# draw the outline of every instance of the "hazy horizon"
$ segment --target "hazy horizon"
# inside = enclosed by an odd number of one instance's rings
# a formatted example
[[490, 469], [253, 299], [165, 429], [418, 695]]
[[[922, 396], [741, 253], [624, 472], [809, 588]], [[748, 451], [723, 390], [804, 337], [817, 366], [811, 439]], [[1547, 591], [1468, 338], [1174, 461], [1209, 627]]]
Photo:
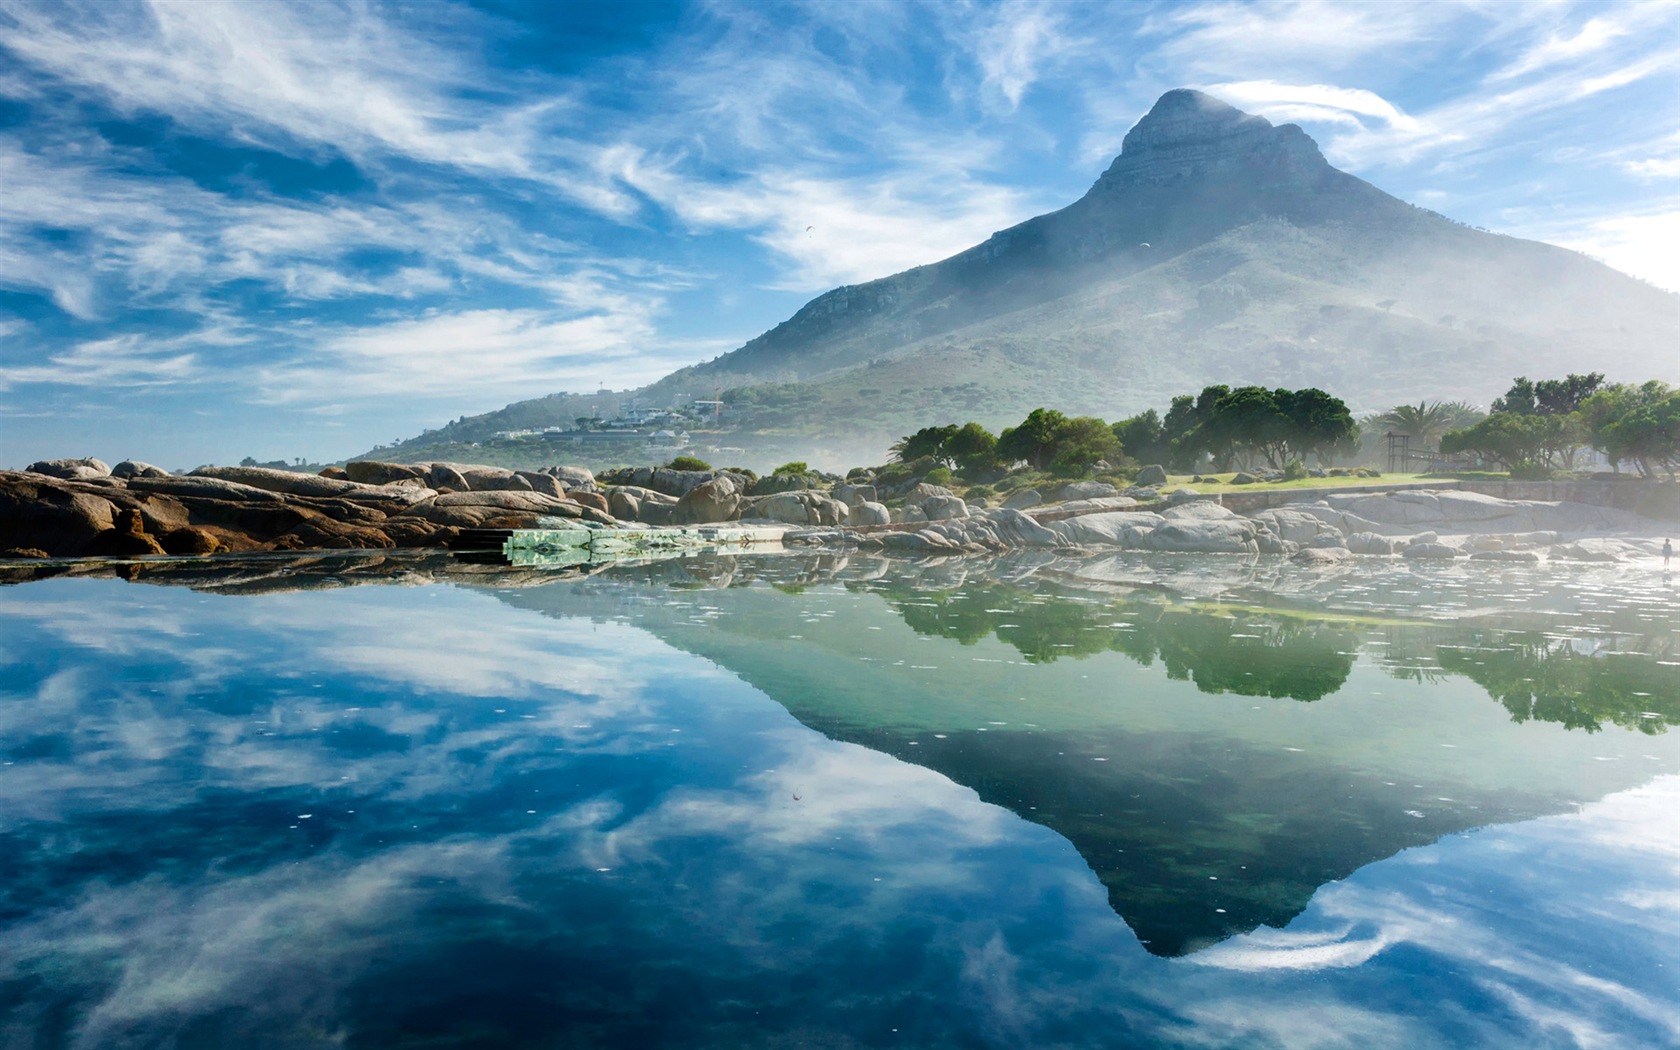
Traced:
[[546, 392], [630, 388], [741, 346], [823, 291], [948, 257], [1000, 229], [1076, 200], [1119, 152], [1121, 137], [1165, 89], [1192, 85], [1277, 123], [1300, 123], [1336, 166], [1460, 222], [1577, 249], [1661, 288], [1680, 287], [1680, 10], [1650, 5], [1225, 4], [1033, 5], [440, 4], [423, 6], [0, 3], [0, 467], [58, 455], [148, 459], [173, 468], [244, 457], [332, 459]]

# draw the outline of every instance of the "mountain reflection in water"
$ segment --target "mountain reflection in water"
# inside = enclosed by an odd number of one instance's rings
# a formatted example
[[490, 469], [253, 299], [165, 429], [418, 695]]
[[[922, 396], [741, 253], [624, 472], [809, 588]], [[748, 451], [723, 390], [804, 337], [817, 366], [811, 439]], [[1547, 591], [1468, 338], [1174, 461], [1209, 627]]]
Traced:
[[[557, 1016], [579, 1044], [756, 1043], [757, 1025], [821, 1045], [883, 1042], [900, 1020], [918, 1045], [1112, 1044], [1121, 1029], [1138, 1045], [1254, 1045], [1254, 1031], [1198, 1004], [1272, 993], [1145, 971], [1093, 916], [1090, 874], [1153, 961], [1217, 972], [1399, 965], [1419, 1000], [1390, 1003], [1395, 1046], [1530, 1040], [1540, 1030], [1392, 945], [1449, 956], [1461, 950], [1371, 904], [1423, 893], [1448, 874], [1521, 900], [1540, 891], [1496, 858], [1526, 849], [1521, 833], [1469, 867], [1429, 868], [1464, 853], [1459, 833], [1573, 810], [1680, 770], [1680, 634], [1668, 582], [1621, 568], [1362, 565], [1328, 576], [1265, 560], [1029, 557], [942, 562], [766, 554], [544, 571], [413, 557], [175, 562], [122, 568], [138, 582], [191, 587], [202, 595], [70, 580], [0, 589], [0, 616], [12, 626], [0, 725], [0, 1045], [212, 1043], [250, 1035], [235, 1007], [268, 1024], [307, 1014], [320, 1038], [256, 1039], [261, 1045], [378, 1044], [552, 1041]], [[1542, 962], [1645, 978], [1619, 924]], [[1617, 1031], [1672, 1034], [1675, 1003], [1645, 988], [1646, 1021], [1595, 1019]], [[1627, 890], [1659, 942], [1661, 881]], [[923, 1016], [958, 986], [975, 1018]], [[817, 973], [819, 987], [765, 989], [762, 974]], [[765, 713], [764, 695], [828, 739]], [[1279, 992], [1292, 1006], [1328, 994], [1323, 986]], [[1463, 1010], [1487, 1014], [1487, 1030], [1465, 1037]], [[1091, 973], [1112, 971], [1120, 985], [1093, 992]]]

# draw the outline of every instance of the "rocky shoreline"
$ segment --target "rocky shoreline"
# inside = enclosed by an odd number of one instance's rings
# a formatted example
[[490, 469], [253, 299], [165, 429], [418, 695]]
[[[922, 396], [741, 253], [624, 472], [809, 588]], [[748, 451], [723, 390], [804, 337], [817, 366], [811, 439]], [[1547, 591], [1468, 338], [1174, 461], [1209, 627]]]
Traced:
[[1037, 492], [1017, 492], [1001, 507], [971, 504], [946, 488], [921, 482], [884, 494], [868, 483], [829, 482], [824, 492], [805, 478], [754, 478], [729, 472], [636, 468], [596, 475], [581, 467], [556, 466], [533, 472], [454, 463], [399, 464], [360, 460], [316, 475], [259, 467], [207, 467], [179, 476], [133, 460], [109, 467], [95, 459], [40, 461], [24, 471], [0, 471], [0, 557], [11, 559], [204, 555], [229, 552], [462, 547], [485, 531], [569, 527], [636, 530], [738, 522], [785, 526], [784, 544], [934, 555], [1041, 549], [1285, 555], [1303, 565], [1321, 565], [1360, 555], [1426, 560], [1537, 561], [1541, 558], [1612, 562], [1658, 554], [1664, 523], [1626, 512], [1577, 503], [1511, 500], [1455, 490], [1338, 492], [1244, 515], [1186, 488], [1162, 495], [1149, 487], [1119, 493], [1106, 484], [1065, 484], [1047, 504]]

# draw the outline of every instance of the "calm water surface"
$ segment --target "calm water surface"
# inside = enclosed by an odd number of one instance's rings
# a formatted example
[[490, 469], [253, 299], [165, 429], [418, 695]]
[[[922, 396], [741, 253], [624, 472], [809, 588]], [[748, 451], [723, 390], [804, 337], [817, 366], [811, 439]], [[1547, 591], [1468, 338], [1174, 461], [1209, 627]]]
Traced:
[[1680, 597], [1656, 566], [1412, 567], [1376, 561], [1316, 574], [1269, 559], [1158, 557], [921, 562], [771, 555], [569, 569], [482, 567], [436, 558], [265, 561], [77, 571], [0, 590], [0, 1046], [1663, 1047], [1680, 1045], [1680, 730]]

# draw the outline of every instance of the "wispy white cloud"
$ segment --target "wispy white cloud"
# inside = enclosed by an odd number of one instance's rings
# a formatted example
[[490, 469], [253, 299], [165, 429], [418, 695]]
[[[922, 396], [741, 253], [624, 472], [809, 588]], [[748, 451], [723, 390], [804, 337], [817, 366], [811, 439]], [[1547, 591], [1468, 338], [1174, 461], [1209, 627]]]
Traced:
[[1619, 19], [1607, 17], [1592, 17], [1573, 34], [1554, 33], [1528, 49], [1512, 63], [1490, 74], [1488, 78], [1490, 82], [1504, 81], [1539, 70], [1601, 52], [1617, 40], [1633, 31], [1632, 27]]
[[1418, 121], [1375, 92], [1321, 84], [1301, 85], [1284, 84], [1273, 81], [1246, 81], [1216, 84], [1206, 87], [1207, 91], [1240, 108], [1252, 109], [1275, 120], [1289, 118], [1289, 113], [1309, 112], [1315, 116], [1327, 115], [1336, 122], [1364, 126], [1360, 118], [1368, 118], [1388, 127], [1414, 133], [1421, 127]]
[[991, 9], [991, 22], [981, 27], [976, 35], [975, 53], [980, 69], [982, 91], [994, 91], [1001, 95], [1011, 110], [1018, 108], [1025, 93], [1045, 72], [1045, 66], [1078, 46], [1060, 19], [1058, 6], [1044, 4], [1008, 4]]
[[41, 363], [8, 366], [0, 364], [0, 392], [24, 384], [53, 384], [77, 387], [137, 387], [170, 385], [192, 381], [201, 376], [198, 353], [183, 349], [183, 340], [151, 342], [137, 335], [125, 335], [80, 343], [53, 354]]
[[308, 333], [307, 348], [293, 360], [252, 370], [256, 398], [269, 405], [305, 405], [350, 399], [368, 404], [400, 395], [439, 404], [498, 404], [551, 391], [652, 382], [675, 368], [726, 348], [725, 344], [675, 340], [661, 336], [654, 320], [662, 307], [656, 298], [576, 316], [538, 309], [437, 310], [415, 317], [341, 327], [320, 326]]

